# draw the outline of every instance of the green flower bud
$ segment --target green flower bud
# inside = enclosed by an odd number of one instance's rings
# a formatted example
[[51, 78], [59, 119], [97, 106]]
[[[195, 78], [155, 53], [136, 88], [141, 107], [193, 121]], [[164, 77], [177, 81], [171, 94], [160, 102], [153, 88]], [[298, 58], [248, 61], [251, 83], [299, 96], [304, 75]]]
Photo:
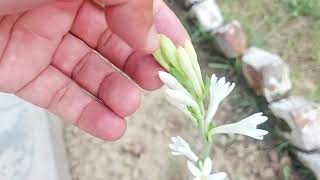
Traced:
[[203, 81], [200, 67], [198, 61], [196, 52], [191, 42], [192, 41], [187, 40], [184, 44], [184, 48], [188, 54], [189, 55], [192, 66], [197, 76], [199, 82], [202, 88], [204, 88], [204, 84]]
[[160, 65], [168, 71], [170, 71], [170, 66], [165, 59], [162, 54], [161, 50], [159, 49], [157, 50], [153, 53], [153, 55], [154, 57]]
[[176, 56], [176, 47], [172, 41], [164, 35], [162, 34], [160, 34], [160, 47], [163, 57], [165, 58], [167, 62], [171, 63], [178, 71], [181, 70], [179, 63]]
[[187, 76], [188, 78], [191, 82], [197, 95], [200, 97], [201, 97], [202, 93], [202, 89], [199, 82], [196, 74], [192, 66], [191, 61], [188, 54], [183, 47], [179, 46], [177, 49], [177, 56], [182, 69]]

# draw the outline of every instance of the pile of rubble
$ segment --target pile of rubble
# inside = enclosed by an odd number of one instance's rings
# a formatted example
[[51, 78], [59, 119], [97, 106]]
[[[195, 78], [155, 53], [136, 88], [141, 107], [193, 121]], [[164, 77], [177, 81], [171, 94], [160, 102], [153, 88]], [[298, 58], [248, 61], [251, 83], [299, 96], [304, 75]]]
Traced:
[[248, 83], [255, 91], [257, 95], [264, 96], [271, 110], [275, 117], [282, 119], [290, 126], [291, 132], [286, 138], [295, 146], [302, 151], [295, 152], [300, 160], [315, 173], [316, 177], [320, 180], [320, 105], [306, 100], [302, 97], [298, 97], [290, 94], [292, 88], [292, 84], [289, 77], [289, 66], [277, 55], [262, 49], [255, 47], [247, 47], [246, 36], [239, 21], [235, 20], [228, 22], [224, 21], [220, 8], [214, 0], [187, 0], [186, 5], [190, 10], [191, 15], [197, 19], [201, 27], [212, 35], [219, 50], [226, 58], [231, 59], [240, 57], [241, 61], [243, 74]]

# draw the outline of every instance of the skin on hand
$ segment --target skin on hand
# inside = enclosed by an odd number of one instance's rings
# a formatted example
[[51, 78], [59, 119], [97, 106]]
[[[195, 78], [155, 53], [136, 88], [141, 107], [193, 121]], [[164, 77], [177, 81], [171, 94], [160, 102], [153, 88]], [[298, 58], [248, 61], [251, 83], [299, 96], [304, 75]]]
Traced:
[[0, 15], [11, 14], [21, 12], [25, 10], [31, 9], [38, 6], [47, 3], [55, 1], [53, 0], [16, 0], [0, 0]]
[[[7, 4], [8, 9], [3, 8], [4, 2], [0, 1], [0, 14], [6, 13], [7, 15], [0, 15], [0, 91], [14, 94], [36, 105], [47, 109], [69, 122], [76, 125], [88, 133], [106, 140], [112, 141], [121, 137], [126, 129], [125, 117], [135, 112], [140, 103], [140, 91], [136, 84], [121, 74], [110, 65], [109, 61], [125, 73], [141, 87], [148, 90], [158, 89], [162, 85], [158, 77], [157, 72], [162, 69], [156, 62], [151, 55], [145, 54], [158, 46], [154, 29], [167, 35], [178, 43], [185, 41], [188, 36], [185, 30], [173, 12], [160, 0], [155, 0], [150, 7], [151, 0], [141, 0], [134, 4], [132, 0], [112, 1], [103, 9], [91, 1], [72, 0], [53, 1], [24, 12], [7, 14], [13, 11], [12, 7], [14, 2], [20, 3], [25, 1], [15, 0]], [[35, 6], [35, 0], [30, 4], [25, 6], [19, 5], [21, 9]], [[131, 11], [132, 7], [141, 8], [141, 11]], [[125, 21], [128, 16], [132, 16], [131, 22]], [[37, 0], [40, 4], [46, 0]]]

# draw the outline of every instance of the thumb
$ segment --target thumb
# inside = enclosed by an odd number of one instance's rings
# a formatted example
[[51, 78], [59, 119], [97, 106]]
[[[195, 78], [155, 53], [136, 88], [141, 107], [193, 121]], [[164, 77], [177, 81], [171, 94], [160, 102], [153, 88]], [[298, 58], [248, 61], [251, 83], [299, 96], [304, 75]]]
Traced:
[[4, 0], [0, 0], [0, 15], [10, 14], [20, 12], [25, 10], [30, 9], [48, 2], [55, 1], [53, 0]]
[[113, 32], [119, 36], [124, 40], [132, 47], [137, 50], [140, 50], [148, 53], [152, 52], [158, 48], [159, 42], [157, 32], [154, 25], [153, 12], [153, 0], [97, 0], [101, 3], [104, 3], [105, 7], [106, 19], [109, 26]]

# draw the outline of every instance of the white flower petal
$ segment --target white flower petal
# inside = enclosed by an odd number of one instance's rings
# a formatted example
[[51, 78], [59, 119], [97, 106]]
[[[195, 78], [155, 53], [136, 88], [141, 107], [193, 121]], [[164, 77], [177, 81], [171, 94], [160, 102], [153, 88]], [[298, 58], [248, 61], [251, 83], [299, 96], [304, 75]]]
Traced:
[[218, 79], [215, 74], [212, 74], [211, 80], [211, 84], [216, 84], [218, 80]]
[[192, 119], [193, 117], [189, 110], [188, 110], [186, 105], [180, 104], [178, 102], [170, 100], [170, 98], [168, 97], [166, 97], [167, 101], [171, 104], [176, 107], [190, 118]]
[[209, 124], [213, 118], [217, 110], [219, 105], [224, 98], [229, 95], [235, 86], [235, 84], [234, 83], [226, 82], [225, 78], [223, 77], [219, 79], [213, 74], [211, 78], [210, 93], [210, 100], [206, 116], [205, 120], [207, 124]]
[[264, 135], [267, 135], [268, 133], [268, 131], [260, 129], [247, 129], [245, 135], [246, 135], [255, 139], [262, 140]]
[[196, 166], [196, 164], [189, 161], [187, 163], [189, 171], [195, 176], [194, 180], [224, 180], [227, 176], [228, 175], [224, 172], [222, 172], [211, 174], [210, 173], [212, 169], [212, 161], [207, 157], [204, 161], [204, 162], [203, 166], [201, 170]]
[[268, 131], [260, 129], [257, 129], [257, 126], [267, 121], [267, 117], [263, 116], [262, 117], [262, 113], [256, 113], [236, 123], [235, 123], [224, 125], [214, 128], [214, 134], [225, 133], [232, 133], [245, 135], [253, 138], [261, 140], [261, 138], [262, 140], [264, 135], [268, 134]]
[[175, 90], [180, 90], [184, 91], [185, 89], [179, 82], [175, 77], [168, 73], [167, 72], [159, 71], [158, 74], [161, 81], [169, 88]]
[[196, 177], [201, 176], [201, 172], [198, 168], [193, 162], [189, 161], [187, 161], [187, 164], [188, 168], [192, 175], [194, 175]]
[[207, 157], [204, 161], [204, 162], [202, 170], [202, 174], [205, 175], [209, 175], [211, 173], [212, 167], [212, 163], [211, 159]]
[[177, 141], [177, 137], [171, 137], [171, 141], [173, 141], [175, 143]]
[[256, 126], [265, 122], [268, 120], [268, 117], [264, 116], [263, 115], [260, 111], [259, 113], [256, 113], [240, 121], [241, 123], [243, 122], [248, 124], [252, 126]]
[[217, 83], [218, 86], [223, 86], [226, 82], [225, 77], [223, 77], [219, 79]]
[[186, 157], [190, 160], [194, 162], [197, 162], [199, 158], [195, 155], [193, 151], [191, 151], [191, 148], [188, 153], [187, 152]]
[[180, 145], [185, 147], [189, 147], [189, 144], [183, 139], [179, 136], [177, 136], [177, 139]]
[[224, 172], [218, 172], [220, 173], [215, 173], [210, 175], [208, 179], [209, 180], [224, 180], [227, 176], [228, 175]]
[[174, 144], [169, 144], [169, 148], [174, 151], [177, 151], [178, 147]]
[[207, 125], [210, 123], [214, 116], [218, 108], [218, 105], [220, 105], [214, 102], [215, 101], [210, 101], [206, 115], [205, 121]]
[[166, 94], [167, 94], [169, 98], [168, 100], [170, 101], [174, 101], [179, 104], [183, 104], [184, 105], [193, 107], [198, 109], [199, 108], [198, 105], [195, 100], [194, 100], [190, 97], [186, 95], [185, 94], [180, 92], [181, 91], [168, 89], [166, 90]]
[[226, 93], [227, 94], [229, 95], [234, 88], [235, 87], [235, 83], [232, 83], [229, 87]]
[[165, 85], [165, 86], [169, 88], [169, 89], [176, 90], [183, 93], [187, 96], [191, 98], [193, 98], [193, 97], [181, 84], [175, 77], [168, 73], [167, 72], [159, 71], [158, 74], [160, 79]]
[[230, 133], [230, 134], [234, 133], [238, 133], [238, 124], [234, 123], [232, 124], [228, 124], [216, 127], [215, 129], [214, 127], [214, 134], [226, 133]]
[[182, 154], [178, 152], [174, 152], [176, 151], [170, 153], [174, 156], [181, 156]]
[[168, 145], [170, 146], [169, 147], [172, 151], [172, 155], [178, 156], [179, 155], [185, 156], [185, 157], [194, 162], [198, 161], [198, 158], [190, 148], [189, 144], [183, 139], [181, 137], [177, 136], [178, 137], [172, 137], [171, 139], [173, 143]]
[[171, 139], [174, 144], [174, 145], [179, 146], [181, 146], [180, 142], [179, 144], [179, 139], [178, 138], [179, 136], [176, 137], [172, 137]]

